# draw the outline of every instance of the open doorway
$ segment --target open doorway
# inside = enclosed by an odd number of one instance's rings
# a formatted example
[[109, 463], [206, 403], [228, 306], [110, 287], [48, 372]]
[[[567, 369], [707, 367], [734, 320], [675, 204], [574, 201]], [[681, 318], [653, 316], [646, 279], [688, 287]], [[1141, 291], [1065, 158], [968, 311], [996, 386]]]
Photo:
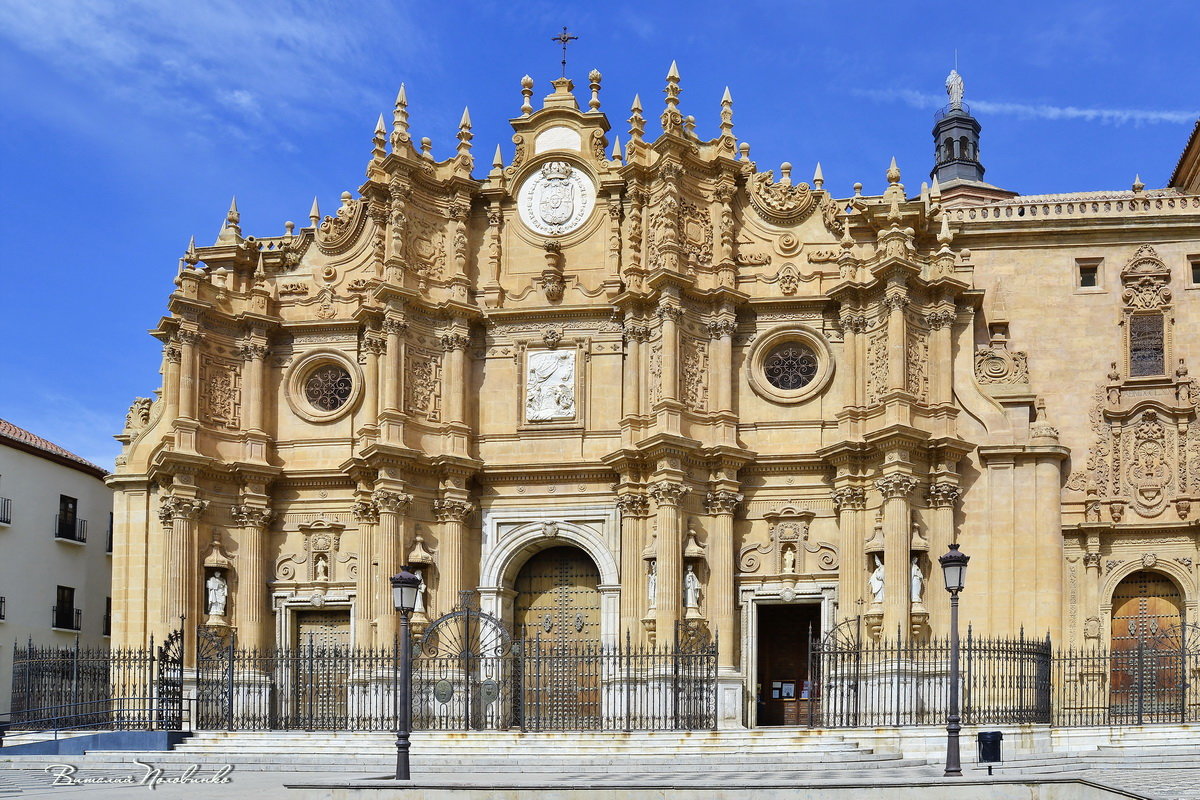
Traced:
[[809, 655], [809, 644], [812, 637], [820, 634], [820, 603], [799, 603], [782, 605], [758, 604], [757, 637], [757, 725], [762, 726], [799, 725], [808, 722], [811, 691]]

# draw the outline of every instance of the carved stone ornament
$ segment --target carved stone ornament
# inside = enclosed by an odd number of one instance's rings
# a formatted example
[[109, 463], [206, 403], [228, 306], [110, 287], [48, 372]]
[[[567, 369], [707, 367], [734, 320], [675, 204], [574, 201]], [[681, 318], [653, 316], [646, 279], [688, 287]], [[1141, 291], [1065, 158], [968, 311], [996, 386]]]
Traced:
[[314, 582], [318, 583], [355, 580], [357, 576], [358, 559], [356, 554], [340, 552], [343, 525], [323, 519], [318, 519], [310, 523], [300, 524], [299, 529], [303, 537], [302, 552], [282, 554], [276, 562], [275, 575], [280, 580]]
[[821, 573], [838, 569], [840, 562], [839, 552], [836, 544], [810, 540], [810, 527], [814, 515], [812, 511], [788, 506], [771, 512], [767, 515], [770, 525], [767, 542], [746, 545], [739, 551], [738, 568], [744, 574], [757, 573], [766, 564], [771, 575], [788, 577]]
[[563, 161], [553, 161], [545, 164], [525, 180], [518, 192], [519, 215], [523, 223], [537, 233], [547, 235], [562, 235], [574, 231], [586, 221], [595, 204], [595, 188], [590, 178], [582, 171]]
[[339, 254], [349, 249], [357, 239], [367, 219], [365, 198], [354, 200], [349, 192], [343, 192], [341, 198], [342, 204], [333, 216], [327, 215], [317, 228], [316, 241], [319, 249], [325, 254]]
[[980, 384], [1022, 384], [1029, 382], [1027, 353], [1020, 351], [1011, 351], [1004, 347], [980, 345], [975, 354], [975, 371], [976, 381]]
[[552, 350], [527, 353], [525, 416], [527, 422], [573, 420], [576, 416], [576, 391], [575, 368], [576, 354], [573, 348], [561, 351]]
[[749, 182], [749, 195], [751, 204], [761, 217], [770, 222], [781, 225], [795, 223], [810, 215], [816, 205], [816, 195], [805, 182], [794, 186], [787, 177], [776, 184], [773, 171], [754, 173]]

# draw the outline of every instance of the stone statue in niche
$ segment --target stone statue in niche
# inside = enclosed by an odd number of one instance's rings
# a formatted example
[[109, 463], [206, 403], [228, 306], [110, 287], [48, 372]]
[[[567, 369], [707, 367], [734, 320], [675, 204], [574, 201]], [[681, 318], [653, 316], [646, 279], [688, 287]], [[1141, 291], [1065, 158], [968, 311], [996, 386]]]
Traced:
[[648, 598], [648, 607], [652, 610], [656, 608], [657, 580], [656, 565], [655, 559], [648, 561], [647, 588]]
[[884, 598], [885, 583], [884, 574], [884, 566], [880, 557], [875, 554], [874, 559], [876, 566], [869, 579], [868, 583], [872, 596], [873, 603], [882, 603]]
[[528, 355], [526, 383], [526, 420], [531, 422], [574, 419], [576, 415], [575, 390], [575, 354], [573, 350], [535, 352]]
[[910, 580], [911, 602], [914, 604], [921, 604], [924, 586], [924, 579], [918, 562], [918, 558], [914, 556], [912, 559], [910, 573]]
[[784, 549], [782, 563], [783, 572], [787, 574], [795, 573], [796, 569], [796, 556], [794, 548], [789, 546]]
[[207, 614], [215, 617], [223, 617], [226, 612], [228, 593], [228, 585], [220, 570], [216, 570], [210, 577], [206, 583], [207, 597]]
[[684, 577], [685, 609], [694, 610], [698, 610], [700, 601], [700, 584], [699, 579], [695, 572], [693, 565], [689, 564]]
[[326, 581], [329, 579], [328, 560], [324, 554], [318, 554], [315, 556], [314, 567], [315, 579], [318, 581]]
[[425, 599], [427, 586], [421, 569], [414, 569], [413, 574], [419, 579], [419, 584], [413, 611], [414, 614], [424, 614], [426, 611]]

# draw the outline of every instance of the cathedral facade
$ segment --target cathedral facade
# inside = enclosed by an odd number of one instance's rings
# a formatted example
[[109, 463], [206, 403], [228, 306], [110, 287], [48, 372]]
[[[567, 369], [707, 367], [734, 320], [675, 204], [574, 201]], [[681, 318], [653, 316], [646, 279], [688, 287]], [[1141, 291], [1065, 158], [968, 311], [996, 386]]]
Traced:
[[1200, 143], [1194, 135], [1169, 187], [1024, 197], [983, 181], [979, 126], [951, 79], [949, 105], [935, 119], [932, 184], [906, 188], [894, 161], [881, 195], [834, 196], [818, 171], [809, 183], [757, 166], [735, 134], [730, 94], [721, 99], [717, 137], [706, 140], [680, 108], [680, 76], [670, 69], [658, 138], [647, 139], [643, 106], [635, 100], [623, 147], [600, 106], [601, 74], [592, 72], [585, 109], [564, 77], [535, 111], [533, 79], [523, 79], [513, 158], [478, 166], [465, 113], [453, 157], [439, 162], [411, 132], [403, 89], [388, 127], [380, 117], [364, 184], [332, 213], [273, 237], [243, 234], [235, 205], [214, 245], [188, 248], [156, 336], [163, 343], [162, 388], [130, 408], [116, 473], [113, 644], [135, 646], [194, 623], [234, 632], [243, 646], [286, 647], [307, 639], [369, 647], [391, 643], [399, 630], [387, 579], [408, 564], [423, 578], [419, 623], [453, 610], [466, 589], [507, 626], [594, 641], [665, 642], [679, 621], [698, 621], [716, 636], [724, 718], [750, 721], [775, 668], [802, 672], [795, 644], [854, 618], [871, 637], [919, 640], [947, 633], [950, 607], [936, 558], [955, 541], [972, 557], [961, 613], [983, 635], [1045, 634], [1060, 644], [1115, 643], [1138, 625], [1175, 626], [1200, 611], [1200, 390], [1188, 370], [1200, 364]]

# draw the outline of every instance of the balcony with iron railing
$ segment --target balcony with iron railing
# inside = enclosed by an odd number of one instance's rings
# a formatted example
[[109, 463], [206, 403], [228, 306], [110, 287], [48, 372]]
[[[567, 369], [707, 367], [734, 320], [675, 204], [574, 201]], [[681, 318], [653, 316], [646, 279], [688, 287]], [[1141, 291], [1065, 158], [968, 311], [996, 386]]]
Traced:
[[52, 627], [56, 629], [74, 631], [80, 631], [82, 626], [82, 610], [77, 608], [54, 606], [52, 610], [53, 612], [53, 622]]
[[85, 543], [87, 539], [87, 521], [82, 519], [64, 519], [61, 514], [55, 516], [55, 538], [63, 541], [79, 543]]
[[9, 498], [0, 497], [0, 524], [7, 525], [11, 524], [11, 499]]

